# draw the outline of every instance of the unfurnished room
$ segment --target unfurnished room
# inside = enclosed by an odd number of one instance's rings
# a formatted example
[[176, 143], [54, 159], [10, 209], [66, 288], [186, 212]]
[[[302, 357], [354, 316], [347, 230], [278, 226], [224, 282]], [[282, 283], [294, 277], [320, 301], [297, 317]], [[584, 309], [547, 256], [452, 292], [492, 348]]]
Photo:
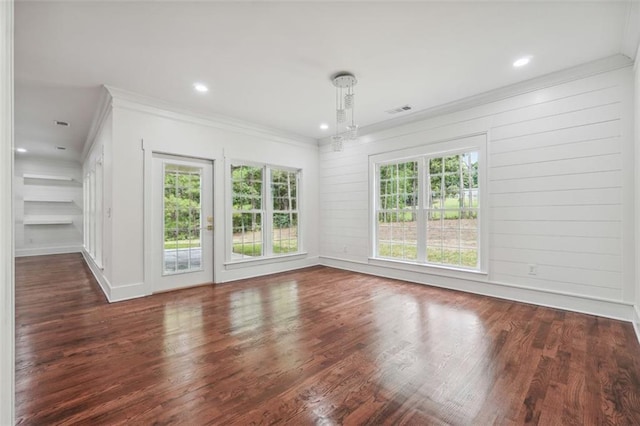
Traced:
[[62, 1], [0, 0], [0, 424], [353, 425], [640, 425], [640, 71], [640, 2], [636, 1], [143, 1]]

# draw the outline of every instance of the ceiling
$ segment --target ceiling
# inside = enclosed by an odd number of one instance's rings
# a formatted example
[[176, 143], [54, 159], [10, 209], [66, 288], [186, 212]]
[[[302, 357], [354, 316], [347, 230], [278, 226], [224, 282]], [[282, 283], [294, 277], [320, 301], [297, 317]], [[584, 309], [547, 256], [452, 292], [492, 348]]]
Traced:
[[[342, 69], [354, 73], [359, 80], [356, 90], [357, 122], [362, 126], [395, 118], [384, 111], [409, 103], [415, 112], [607, 56], [628, 52], [632, 11], [631, 2], [380, 2], [178, 2], [18, 1], [15, 6], [15, 95], [16, 145], [29, 149], [28, 155], [44, 155], [79, 160], [103, 84], [157, 98], [195, 112], [228, 116], [316, 139], [332, 134], [336, 97], [329, 76]], [[516, 69], [511, 64], [522, 55], [531, 55], [531, 64]], [[203, 94], [192, 90], [195, 82], [207, 84], [210, 92]], [[68, 129], [53, 125], [54, 120], [69, 121]], [[322, 121], [330, 125], [329, 131], [318, 128]], [[67, 146], [67, 151], [55, 150], [55, 146]]]

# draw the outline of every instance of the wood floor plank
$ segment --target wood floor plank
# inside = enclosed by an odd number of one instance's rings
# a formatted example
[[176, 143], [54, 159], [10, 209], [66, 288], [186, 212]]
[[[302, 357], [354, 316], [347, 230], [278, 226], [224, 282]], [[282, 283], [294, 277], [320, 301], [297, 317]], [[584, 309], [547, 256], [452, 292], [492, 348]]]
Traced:
[[630, 324], [592, 316], [490, 298], [323, 267], [318, 267], [220, 285], [201, 286], [108, 305], [80, 254], [69, 254], [16, 259], [16, 383], [17, 417], [19, 424], [167, 424], [190, 425], [212, 424], [379, 425], [513, 425], [517, 424], [558, 425], [640, 424], [640, 347]]

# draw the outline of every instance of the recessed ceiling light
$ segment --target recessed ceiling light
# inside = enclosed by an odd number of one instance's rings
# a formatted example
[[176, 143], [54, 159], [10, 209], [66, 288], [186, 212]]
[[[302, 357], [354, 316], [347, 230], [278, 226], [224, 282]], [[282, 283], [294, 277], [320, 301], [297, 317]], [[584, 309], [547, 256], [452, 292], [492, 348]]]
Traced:
[[27, 149], [23, 148], [16, 148], [16, 152], [21, 153], [26, 153], [27, 151]]
[[329, 129], [329, 125], [325, 123], [321, 123], [323, 124], [320, 124], [320, 129], [325, 130]]
[[201, 83], [194, 83], [194, 89], [199, 92], [204, 93], [209, 91], [207, 90], [209, 90], [207, 86]]
[[523, 57], [516, 60], [513, 64], [514, 67], [521, 67], [526, 65], [530, 62], [531, 58], [530, 56], [526, 56], [528, 57]]

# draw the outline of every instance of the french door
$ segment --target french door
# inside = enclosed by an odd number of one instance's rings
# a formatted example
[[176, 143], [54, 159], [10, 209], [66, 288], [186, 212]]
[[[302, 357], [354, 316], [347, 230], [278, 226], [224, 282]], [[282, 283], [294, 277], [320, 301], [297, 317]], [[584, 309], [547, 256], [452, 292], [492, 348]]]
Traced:
[[153, 207], [152, 211], [153, 231], [153, 292], [164, 291], [213, 282], [213, 165], [211, 161], [153, 153], [153, 174], [152, 189]]

